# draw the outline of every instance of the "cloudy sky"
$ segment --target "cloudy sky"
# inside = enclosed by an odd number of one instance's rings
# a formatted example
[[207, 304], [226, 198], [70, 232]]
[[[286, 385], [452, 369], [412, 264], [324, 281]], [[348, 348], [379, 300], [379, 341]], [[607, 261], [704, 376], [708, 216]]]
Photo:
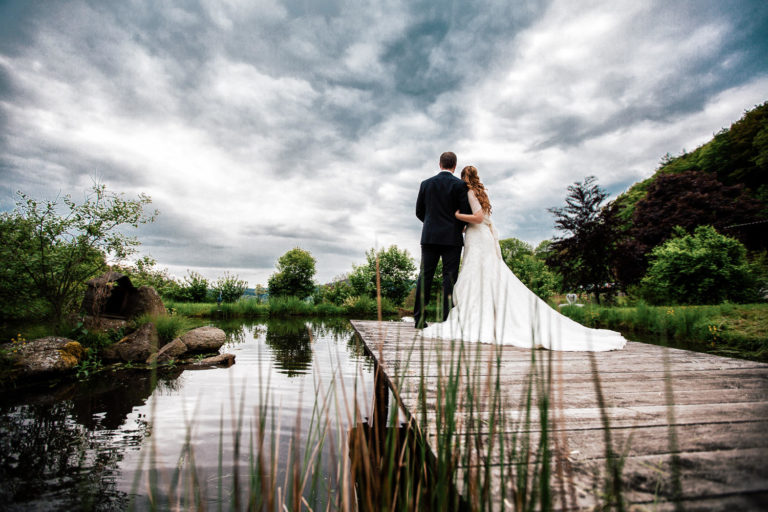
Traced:
[[475, 164], [488, 188], [502, 237], [514, 236], [535, 244], [554, 235], [548, 207], [562, 205], [567, 185], [591, 174], [614, 195], [651, 174], [664, 154], [691, 150], [768, 98], [768, 3], [763, 0], [554, 1], [512, 0], [461, 1], [199, 0], [157, 2], [153, 0], [77, 1], [3, 0], [0, 4], [0, 210], [11, 210], [17, 189], [43, 199], [66, 193], [80, 199], [95, 179], [129, 195], [147, 192], [161, 213], [157, 222], [138, 231], [143, 251], [179, 277], [191, 268], [213, 278], [230, 269], [253, 284], [266, 282], [279, 255], [296, 246], [310, 250], [317, 260], [318, 280], [324, 282], [362, 262], [366, 248], [396, 244], [417, 256], [420, 224], [413, 214], [419, 182], [435, 173], [441, 151], [457, 152], [460, 166]]

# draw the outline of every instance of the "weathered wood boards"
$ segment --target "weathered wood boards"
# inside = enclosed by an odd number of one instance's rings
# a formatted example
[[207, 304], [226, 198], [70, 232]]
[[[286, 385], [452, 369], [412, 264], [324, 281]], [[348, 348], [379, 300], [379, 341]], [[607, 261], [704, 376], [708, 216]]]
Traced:
[[[531, 351], [514, 347], [496, 347], [485, 344], [461, 344], [425, 339], [409, 323], [353, 321], [354, 325], [406, 415], [417, 424], [433, 447], [439, 446], [438, 407], [448, 381], [471, 392], [471, 398], [462, 395], [455, 421], [462, 433], [470, 432], [474, 447], [460, 446], [461, 473], [488, 462], [492, 470], [491, 491], [496, 499], [495, 508], [509, 508], [511, 460], [494, 449], [499, 439], [518, 443], [522, 436], [534, 447], [542, 434], [542, 422], [539, 417], [540, 390], [544, 388], [549, 404], [546, 427], [557, 464], [571, 470], [552, 477], [556, 507], [564, 508], [592, 506], [605, 476], [607, 455], [624, 457], [622, 476], [624, 496], [632, 503], [647, 505], [650, 509], [673, 510], [676, 498], [686, 510], [768, 510], [768, 365], [630, 341], [624, 350], [599, 353]], [[531, 416], [526, 419], [526, 391], [533, 388]], [[606, 453], [606, 431], [610, 436], [611, 454]], [[477, 449], [477, 445], [492, 446], [491, 452]], [[570, 499], [560, 500], [564, 492]]]

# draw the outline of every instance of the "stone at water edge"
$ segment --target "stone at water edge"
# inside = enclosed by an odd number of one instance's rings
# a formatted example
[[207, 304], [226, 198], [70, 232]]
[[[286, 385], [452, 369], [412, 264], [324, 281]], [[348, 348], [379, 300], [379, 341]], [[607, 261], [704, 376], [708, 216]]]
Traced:
[[225, 366], [229, 367], [235, 363], [235, 355], [226, 353], [224, 354], [219, 354], [219, 355], [203, 359], [194, 363], [195, 366]]
[[153, 353], [157, 351], [158, 343], [158, 335], [156, 327], [151, 322], [141, 326], [141, 327], [116, 343], [103, 349], [101, 353], [102, 359], [107, 362], [114, 362], [118, 361], [129, 362], [145, 362]]
[[85, 350], [79, 342], [66, 338], [52, 336], [34, 340], [21, 345], [11, 356], [15, 361], [15, 365], [22, 373], [32, 376], [63, 372], [75, 368], [85, 355]]
[[218, 328], [209, 326], [205, 326], [190, 331], [181, 336], [181, 341], [186, 345], [190, 352], [215, 352], [219, 350], [222, 345], [226, 342], [226, 335], [224, 331]]
[[157, 353], [150, 355], [146, 362], [151, 365], [154, 362], [166, 362], [172, 359], [176, 359], [187, 352], [188, 350], [187, 346], [182, 342], [180, 338], [176, 338], [171, 342], [162, 347]]

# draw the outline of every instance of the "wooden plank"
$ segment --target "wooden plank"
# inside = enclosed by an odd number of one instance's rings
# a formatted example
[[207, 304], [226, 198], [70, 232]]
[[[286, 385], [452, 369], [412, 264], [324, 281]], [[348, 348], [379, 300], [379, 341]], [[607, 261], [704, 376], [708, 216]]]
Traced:
[[[673, 406], [694, 405], [705, 405], [721, 403], [768, 403], [768, 391], [759, 388], [747, 389], [727, 389], [713, 388], [701, 390], [677, 389], [672, 396]], [[632, 407], [656, 405], [667, 401], [663, 391], [640, 392], [632, 390], [610, 390], [604, 393], [606, 403], [613, 407]], [[434, 387], [417, 385], [412, 387], [400, 387], [399, 392], [402, 400], [406, 402], [418, 403], [422, 396], [426, 404], [434, 404], [437, 400], [439, 391]], [[585, 390], [585, 392], [566, 394], [562, 401], [565, 408], [589, 407], [595, 403], [595, 394], [593, 390]], [[492, 407], [493, 390], [481, 389], [472, 393], [473, 411], [482, 412]], [[516, 409], [524, 406], [525, 397], [522, 393], [504, 395], [503, 406], [508, 409]], [[471, 405], [462, 400], [459, 405], [465, 409]], [[533, 401], [534, 407], [540, 401], [534, 396]]]
[[[728, 510], [718, 505], [723, 500], [729, 503], [742, 502], [748, 507], [740, 510], [764, 510], [749, 505], [761, 502], [768, 493], [765, 483], [764, 464], [761, 451], [749, 449], [717, 451], [678, 454], [676, 463], [680, 491], [675, 490], [673, 475], [673, 456], [668, 454], [633, 457], [626, 457], [622, 471], [623, 495], [629, 503], [653, 505], [681, 503], [687, 511], [688, 504], [705, 503], [715, 509]], [[552, 480], [555, 508], [580, 509], [593, 506], [596, 502], [590, 497], [599, 496], [603, 492], [606, 472], [604, 460], [591, 460], [584, 463], [574, 463], [570, 469], [570, 477], [564, 472], [562, 480], [556, 474]], [[515, 476], [520, 470], [520, 466], [496, 465], [491, 468], [492, 482], [491, 494], [496, 497], [493, 510], [500, 510], [502, 501], [506, 500], [507, 508], [514, 495]], [[576, 498], [576, 507], [558, 507], [564, 490], [569, 501], [571, 496]], [[459, 473], [459, 479], [468, 471], [482, 469], [478, 468], [463, 468]], [[727, 498], [741, 497], [738, 501]]]
[[[686, 453], [755, 448], [768, 449], [768, 438], [765, 434], [768, 428], [768, 421], [745, 421], [727, 423], [685, 424], [673, 426], [676, 437], [676, 446], [675, 450]], [[611, 445], [613, 453], [631, 456], [654, 455], [667, 455], [674, 451], [669, 441], [670, 425], [647, 425], [640, 427], [619, 427], [610, 429]], [[578, 430], [572, 429], [549, 431], [549, 434], [557, 438], [558, 448], [558, 455], [566, 458], [571, 462], [582, 462], [590, 460], [600, 460], [605, 458], [604, 428]], [[472, 457], [484, 462], [487, 458], [488, 435], [478, 438], [482, 441], [471, 448], [462, 447], [463, 451], [470, 449], [477, 451], [482, 446], [482, 451]], [[537, 446], [540, 440], [540, 431], [529, 431], [527, 440], [528, 446]], [[498, 435], [503, 435], [509, 443], [513, 440], [513, 431], [495, 435], [494, 445], [498, 445]], [[492, 451], [489, 463], [496, 465], [502, 462], [497, 451]], [[517, 433], [518, 438], [517, 443], [522, 446], [521, 433]]]
[[[472, 402], [465, 402], [455, 418], [460, 434], [471, 432], [469, 437], [458, 435], [455, 440], [472, 439], [473, 446], [458, 445], [458, 454], [474, 453], [468, 472], [488, 456], [491, 387], [500, 382], [503, 422], [494, 435], [493, 446], [499, 447], [499, 435], [509, 442], [524, 432], [530, 443], [537, 443], [542, 429], [535, 405], [528, 423], [523, 422], [525, 385], [532, 371], [547, 377], [546, 367], [551, 364], [552, 389], [548, 430], [558, 462], [573, 467], [573, 478], [564, 483], [553, 477], [556, 501], [564, 491], [578, 507], [595, 506], [594, 482], [603, 482], [605, 464], [604, 417], [608, 419], [614, 451], [627, 447], [623, 476], [630, 502], [640, 504], [661, 503], [660, 511], [670, 508], [672, 460], [679, 461], [682, 498], [685, 508], [727, 510], [732, 504], [748, 510], [768, 496], [768, 473], [765, 469], [768, 451], [768, 365], [630, 341], [624, 350], [600, 353], [532, 351], [515, 347], [457, 343], [424, 339], [408, 324], [352, 321], [376, 365], [383, 369], [386, 379], [400, 405], [418, 424], [425, 420], [423, 433], [432, 445], [438, 432], [437, 417], [438, 389], [446, 390], [447, 377], [460, 368], [460, 386], [473, 388]], [[492, 451], [490, 462], [493, 469], [491, 484], [495, 510], [502, 505], [502, 471], [508, 474], [516, 468], [502, 464], [498, 451]], [[595, 383], [599, 383], [605, 408], [599, 408]], [[675, 433], [677, 454], [669, 441], [671, 432]], [[670, 390], [674, 406], [667, 405]]]

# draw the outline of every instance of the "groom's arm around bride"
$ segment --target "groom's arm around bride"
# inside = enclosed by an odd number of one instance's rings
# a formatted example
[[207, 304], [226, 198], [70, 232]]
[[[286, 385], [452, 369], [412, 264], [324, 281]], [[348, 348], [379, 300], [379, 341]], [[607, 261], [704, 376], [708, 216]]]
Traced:
[[442, 311], [443, 320], [447, 317], [452, 304], [453, 286], [457, 278], [463, 242], [462, 230], [466, 224], [455, 219], [455, 211], [471, 214], [467, 193], [467, 185], [453, 174], [456, 167], [457, 159], [455, 153], [447, 152], [440, 156], [440, 172], [421, 183], [416, 205], [416, 215], [423, 224], [421, 239], [421, 261], [419, 277], [417, 283], [414, 316], [417, 328], [425, 327], [426, 307], [429, 302], [429, 294], [437, 265], [441, 257], [443, 262]]

